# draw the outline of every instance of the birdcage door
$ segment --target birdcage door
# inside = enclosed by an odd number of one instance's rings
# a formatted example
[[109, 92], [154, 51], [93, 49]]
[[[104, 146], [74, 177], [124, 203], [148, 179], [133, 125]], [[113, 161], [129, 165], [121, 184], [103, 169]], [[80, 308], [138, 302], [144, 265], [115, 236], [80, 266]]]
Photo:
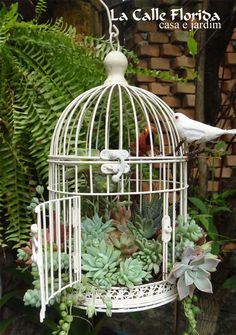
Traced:
[[41, 307], [40, 319], [43, 320], [45, 315], [46, 305], [55, 298], [58, 297], [63, 290], [73, 285], [81, 280], [81, 196], [77, 196], [67, 198], [52, 200], [41, 204], [36, 207], [37, 224], [32, 225], [32, 232], [33, 238], [32, 242], [33, 254], [32, 259], [38, 268], [40, 283]]

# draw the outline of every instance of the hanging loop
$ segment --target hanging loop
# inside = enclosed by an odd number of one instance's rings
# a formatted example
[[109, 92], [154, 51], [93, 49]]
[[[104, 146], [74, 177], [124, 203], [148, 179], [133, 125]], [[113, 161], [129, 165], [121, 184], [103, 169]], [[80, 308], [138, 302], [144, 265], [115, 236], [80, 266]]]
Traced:
[[[111, 46], [112, 50], [115, 51], [120, 51], [119, 33], [119, 30], [112, 22], [111, 14], [108, 6], [107, 6], [103, 0], [100, 0], [101, 3], [104, 7], [107, 13], [108, 20], [109, 24], [109, 39]], [[115, 40], [117, 47], [115, 48], [113, 41]]]

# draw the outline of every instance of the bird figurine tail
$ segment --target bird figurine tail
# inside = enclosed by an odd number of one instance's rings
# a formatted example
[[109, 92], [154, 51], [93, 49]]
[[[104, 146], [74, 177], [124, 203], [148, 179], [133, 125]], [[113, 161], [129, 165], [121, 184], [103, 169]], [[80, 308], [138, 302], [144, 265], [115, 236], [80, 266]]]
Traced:
[[236, 135], [236, 129], [227, 129], [229, 130], [225, 130], [225, 134], [229, 134]]

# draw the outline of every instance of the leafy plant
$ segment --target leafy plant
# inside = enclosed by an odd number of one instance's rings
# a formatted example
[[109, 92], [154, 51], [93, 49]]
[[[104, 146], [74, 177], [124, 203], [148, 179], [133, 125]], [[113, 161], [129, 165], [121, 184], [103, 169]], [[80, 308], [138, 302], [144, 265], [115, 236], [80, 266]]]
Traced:
[[[0, 125], [1, 129], [0, 138], [0, 190], [1, 224], [5, 223], [3, 232], [6, 241], [14, 244], [16, 248], [25, 243], [29, 238], [29, 228], [32, 221], [26, 208], [35, 192], [34, 188], [40, 181], [46, 184], [48, 177], [48, 167], [47, 158], [49, 151], [50, 140], [56, 121], [63, 110], [70, 101], [83, 91], [101, 82], [104, 77], [102, 62], [93, 55], [88, 55], [87, 49], [82, 43], [77, 44], [75, 40], [75, 29], [71, 27], [66, 27], [61, 19], [52, 24], [39, 24], [35, 22], [23, 22], [18, 12], [18, 4], [14, 3], [9, 9], [3, 6], [0, 12], [0, 111]], [[36, 9], [38, 17], [44, 9], [43, 1], [39, 1]]]
[[231, 213], [231, 209], [227, 202], [228, 198], [229, 198], [235, 194], [236, 190], [232, 189], [221, 193], [212, 193], [209, 199], [204, 200], [200, 198], [196, 197], [189, 197], [188, 199], [191, 204], [191, 207], [189, 211], [190, 215], [194, 217], [196, 221], [202, 224], [208, 235], [210, 239], [214, 241], [213, 253], [218, 254], [220, 249], [220, 238], [217, 227], [215, 221], [218, 215], [223, 214]]
[[176, 260], [181, 260], [182, 255], [185, 249], [190, 248], [194, 248], [195, 244], [193, 241], [186, 239], [181, 240], [180, 238], [179, 242], [178, 240], [175, 247], [175, 254]]
[[195, 38], [195, 33], [196, 35], [197, 30], [190, 30], [188, 33], [187, 48], [188, 46], [189, 52], [194, 58], [197, 55], [198, 51], [198, 46], [197, 42]]
[[234, 275], [226, 279], [222, 286], [222, 288], [231, 289], [235, 289], [236, 287], [236, 275]]
[[[142, 202], [141, 206], [136, 203], [132, 206], [132, 225], [130, 222], [129, 226], [130, 230], [137, 236], [141, 238], [146, 238], [148, 239], [153, 237], [161, 227], [163, 214], [163, 199], [154, 195], [150, 201], [145, 197], [142, 198]], [[172, 207], [169, 207], [169, 214], [172, 218]]]
[[41, 18], [42, 14], [46, 12], [47, 6], [47, 1], [45, 0], [38, 0], [36, 5], [35, 10], [36, 17], [35, 18], [37, 22], [40, 18]]

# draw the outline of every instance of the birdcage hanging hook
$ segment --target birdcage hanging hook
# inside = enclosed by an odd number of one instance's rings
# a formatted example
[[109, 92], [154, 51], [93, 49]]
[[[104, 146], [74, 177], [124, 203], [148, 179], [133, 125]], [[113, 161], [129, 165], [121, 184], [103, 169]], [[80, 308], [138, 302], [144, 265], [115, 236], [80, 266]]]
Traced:
[[[109, 24], [109, 39], [111, 47], [113, 51], [120, 51], [119, 33], [119, 30], [116, 25], [113, 24], [111, 15], [109, 7], [106, 4], [103, 0], [99, 0], [100, 2], [104, 7], [106, 11]], [[116, 49], [113, 41], [114, 39], [116, 43]]]

